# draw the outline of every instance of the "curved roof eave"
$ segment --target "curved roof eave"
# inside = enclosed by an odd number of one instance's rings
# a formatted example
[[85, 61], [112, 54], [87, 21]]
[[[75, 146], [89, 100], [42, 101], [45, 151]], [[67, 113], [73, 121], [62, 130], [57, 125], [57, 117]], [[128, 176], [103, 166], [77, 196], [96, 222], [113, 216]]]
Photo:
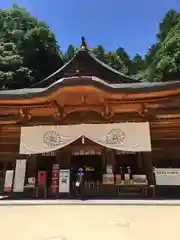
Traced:
[[137, 81], [135, 79], [124, 74], [111, 67], [94, 56], [90, 51], [89, 49], [88, 52], [88, 53], [92, 59], [98, 63], [103, 67], [116, 74], [123, 77], [123, 78], [127, 78], [127, 79], [132, 81], [133, 82]]
[[72, 59], [71, 59], [60, 68], [56, 71], [41, 81], [35, 84], [31, 85], [32, 88], [39, 85], [44, 83], [45, 82], [46, 82], [51, 78], [60, 72], [70, 64], [74, 59], [78, 53], [80, 51], [77, 51], [75, 55], [74, 55]]
[[81, 77], [72, 77], [64, 78], [60, 79], [48, 87], [44, 88], [33, 88], [14, 90], [4, 90], [0, 91], [0, 100], [12, 100], [31, 99], [37, 97], [42, 97], [47, 96], [56, 91], [60, 88], [63, 88], [73, 86], [94, 86], [107, 92], [114, 93], [125, 94], [123, 93], [132, 94], [136, 94], [156, 92], [157, 92], [180, 89], [180, 81], [165, 82], [147, 83], [136, 83], [114, 84], [110, 84], [96, 77], [92, 77], [85, 76]]

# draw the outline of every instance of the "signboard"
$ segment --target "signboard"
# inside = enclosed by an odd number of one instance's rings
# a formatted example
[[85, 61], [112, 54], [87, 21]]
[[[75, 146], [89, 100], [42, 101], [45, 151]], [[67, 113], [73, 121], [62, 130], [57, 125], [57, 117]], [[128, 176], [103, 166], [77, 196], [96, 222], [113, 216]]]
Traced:
[[46, 171], [39, 171], [38, 174], [38, 185], [41, 186], [46, 186], [46, 173], [47, 175]]
[[177, 185], [175, 186], [180, 186], [180, 169], [178, 168], [155, 168], [154, 171], [155, 175], [156, 185], [161, 185], [162, 187], [162, 185], [166, 186], [169, 185], [173, 186]]
[[63, 169], [59, 171], [59, 193], [69, 193], [70, 191], [70, 170], [68, 169]]
[[85, 155], [102, 155], [101, 151], [93, 150], [95, 149], [90, 150], [80, 149], [82, 150], [72, 152], [73, 157], [74, 156]]
[[59, 164], [54, 164], [52, 168], [52, 193], [58, 193], [59, 185]]
[[7, 170], [6, 172], [5, 179], [4, 188], [4, 192], [11, 192], [12, 188], [13, 180], [14, 170]]
[[26, 159], [22, 159], [20, 160], [16, 160], [15, 174], [13, 188], [13, 192], [23, 192], [24, 190], [25, 177], [26, 169], [26, 164], [27, 160]]

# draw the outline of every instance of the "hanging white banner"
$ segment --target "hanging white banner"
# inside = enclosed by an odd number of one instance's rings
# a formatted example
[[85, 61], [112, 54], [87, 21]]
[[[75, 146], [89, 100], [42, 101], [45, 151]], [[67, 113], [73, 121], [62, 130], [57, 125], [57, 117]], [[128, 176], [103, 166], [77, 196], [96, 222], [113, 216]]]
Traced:
[[4, 188], [4, 192], [11, 192], [12, 188], [13, 180], [14, 170], [7, 170], [6, 172], [5, 179]]
[[82, 124], [78, 125], [58, 126], [44, 126], [22, 127], [21, 129], [20, 150], [20, 154], [35, 154], [53, 151], [66, 146], [73, 142], [82, 136], [84, 136], [97, 143], [108, 148], [111, 148], [123, 151], [142, 152], [151, 151], [151, 141], [150, 136], [149, 123], [128, 123], [100, 124]]
[[173, 186], [177, 185], [175, 186], [180, 186], [180, 169], [178, 168], [155, 168], [154, 171], [155, 175], [156, 185], [166, 186], [169, 185]]
[[25, 175], [26, 169], [26, 159], [22, 159], [24, 160], [16, 160], [15, 174], [13, 188], [13, 192], [23, 192], [24, 190]]
[[78, 125], [72, 126], [44, 126], [22, 127], [21, 129], [20, 150], [20, 154], [35, 154], [49, 152], [62, 148], [68, 145], [78, 139], [81, 135], [80, 131], [79, 130]]
[[85, 134], [86, 137], [100, 145], [110, 148], [123, 151], [140, 152], [152, 151], [151, 150], [151, 141], [150, 136], [149, 123], [148, 122], [144, 123], [131, 123], [127, 122], [129, 123], [125, 123], [103, 124], [97, 124], [89, 125], [89, 127], [86, 127]]

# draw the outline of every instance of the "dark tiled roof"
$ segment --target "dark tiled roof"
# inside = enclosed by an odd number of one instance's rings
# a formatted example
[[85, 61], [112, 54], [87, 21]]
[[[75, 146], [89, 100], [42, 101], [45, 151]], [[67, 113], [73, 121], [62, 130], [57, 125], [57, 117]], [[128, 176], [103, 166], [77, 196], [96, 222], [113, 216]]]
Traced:
[[[72, 59], [59, 69], [55, 72], [43, 80], [38, 83], [34, 85], [31, 86], [34, 87], [46, 87], [52, 84], [61, 78], [75, 76], [95, 76], [100, 78], [107, 82], [112, 83], [126, 83], [137, 82], [136, 80], [112, 68], [108, 65], [98, 59], [92, 54], [90, 50], [83, 49], [79, 49]], [[77, 73], [76, 70], [80, 70]]]
[[180, 88], [180, 81], [165, 82], [147, 83], [133, 83], [115, 84], [111, 84], [104, 81], [96, 77], [83, 76], [81, 77], [72, 77], [64, 78], [60, 79], [51, 85], [47, 87], [43, 88], [31, 88], [15, 90], [4, 90], [0, 91], [0, 99], [29, 99], [35, 97], [45, 96], [55, 91], [59, 88], [62, 88], [68, 86], [95, 86], [99, 88], [109, 92], [122, 93], [142, 93], [157, 92], [167, 90], [171, 90], [175, 89]]

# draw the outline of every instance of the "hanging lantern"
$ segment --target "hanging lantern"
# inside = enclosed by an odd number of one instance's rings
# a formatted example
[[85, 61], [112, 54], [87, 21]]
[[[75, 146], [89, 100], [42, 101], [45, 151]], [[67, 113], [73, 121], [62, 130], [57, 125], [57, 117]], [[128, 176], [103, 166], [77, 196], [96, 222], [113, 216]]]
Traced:
[[83, 135], [81, 139], [82, 144], [85, 144], [85, 137]]

